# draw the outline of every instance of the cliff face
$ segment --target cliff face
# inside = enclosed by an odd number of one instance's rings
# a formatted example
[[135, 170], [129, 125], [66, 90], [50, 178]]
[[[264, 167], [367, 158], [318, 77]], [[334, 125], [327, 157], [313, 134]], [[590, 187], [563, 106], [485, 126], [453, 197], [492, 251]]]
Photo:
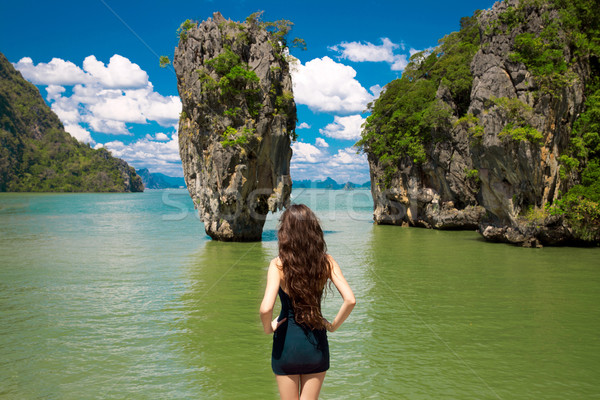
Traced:
[[293, 99], [291, 78], [282, 40], [267, 30], [263, 24], [252, 18], [243, 23], [231, 22], [215, 12], [214, 16], [198, 25], [184, 23], [181, 38], [175, 53], [173, 65], [177, 74], [179, 92], [183, 105], [179, 126], [179, 144], [186, 185], [208, 233], [213, 239], [229, 241], [248, 241], [261, 240], [262, 230], [267, 212], [282, 208], [288, 201], [291, 190], [289, 167], [291, 156], [291, 144], [296, 122], [296, 108]]
[[112, 157], [105, 149], [95, 150], [79, 142], [64, 130], [62, 123], [46, 104], [36, 87], [25, 80], [6, 58], [0, 52], [0, 191], [40, 191], [97, 192], [112, 191], [138, 192], [144, 190], [141, 179], [125, 161]]
[[[468, 98], [463, 102], [447, 73], [439, 82], [432, 105], [423, 115], [432, 115], [431, 110], [439, 110], [436, 119], [427, 126], [427, 134], [420, 136], [425, 154], [420, 163], [413, 157], [400, 155], [391, 164], [389, 154], [376, 150], [378, 135], [384, 133], [378, 113], [367, 127], [362, 144], [368, 155], [371, 174], [374, 203], [374, 218], [377, 223], [419, 226], [443, 229], [473, 229], [478, 227], [485, 238], [528, 246], [568, 243], [581, 240], [561, 215], [545, 215], [544, 210], [578, 181], [577, 173], [561, 174], [561, 155], [568, 154], [573, 127], [577, 118], [584, 110], [586, 83], [590, 81], [589, 59], [584, 56], [575, 59], [575, 47], [567, 45], [567, 36], [558, 11], [546, 3], [510, 1], [497, 2], [492, 9], [475, 13], [478, 36], [472, 43], [474, 54], [468, 63], [470, 70]], [[550, 66], [561, 73], [551, 75], [540, 73], [541, 68], [519, 55], [519, 50], [527, 56], [536, 50], [531, 43], [553, 51]], [[561, 41], [564, 45], [560, 50], [542, 43], [552, 20], [554, 42]], [[449, 46], [441, 50], [434, 62], [440, 63], [455, 49]], [[414, 69], [421, 71], [429, 59], [424, 56], [421, 60], [413, 60]], [[423, 74], [418, 79], [432, 79]], [[540, 217], [530, 216], [537, 210]], [[414, 74], [409, 66], [408, 75]]]
[[[544, 18], [559, 19], [558, 11], [552, 9], [532, 7], [528, 10], [527, 19], [506, 34], [497, 34], [490, 28], [508, 8], [518, 3], [497, 3], [493, 9], [482, 13], [479, 18], [482, 32], [482, 47], [473, 59], [472, 68], [474, 80], [469, 111], [481, 121], [484, 131], [481, 143], [472, 147], [472, 159], [478, 170], [481, 183], [481, 202], [493, 217], [483, 221], [481, 228], [484, 237], [495, 240], [535, 244], [539, 241], [552, 244], [573, 239], [571, 232], [560, 220], [549, 221], [544, 228], [531, 229], [528, 223], [519, 218], [530, 207], [540, 209], [557, 200], [560, 192], [566, 192], [572, 183], [567, 179], [561, 179], [559, 158], [568, 148], [574, 123], [584, 107], [584, 90], [590, 74], [589, 66], [584, 63], [574, 63], [569, 71], [569, 83], [556, 90], [540, 88], [543, 83], [536, 79], [523, 63], [512, 61], [510, 55], [515, 46], [515, 38], [524, 33], [529, 33], [539, 36], [546, 22]], [[524, 140], [502, 140], [501, 133], [508, 123], [514, 122], [506, 108], [501, 106], [490, 107], [485, 103], [494, 98], [518, 99], [525, 107], [520, 111], [527, 124], [543, 135], [536, 141]], [[565, 46], [561, 54], [566, 64], [571, 64], [574, 56], [572, 48]], [[555, 35], [565, 38], [565, 32], [559, 29]]]

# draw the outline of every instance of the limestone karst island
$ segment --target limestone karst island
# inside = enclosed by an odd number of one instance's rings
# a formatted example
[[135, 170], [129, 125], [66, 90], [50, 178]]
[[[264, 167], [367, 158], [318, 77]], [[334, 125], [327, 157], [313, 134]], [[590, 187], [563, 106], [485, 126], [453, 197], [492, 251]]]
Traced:
[[208, 235], [217, 240], [253, 241], [261, 240], [266, 213], [280, 209], [288, 202], [292, 183], [290, 175], [291, 141], [295, 136], [296, 108], [292, 93], [292, 83], [285, 51], [285, 31], [271, 32], [254, 17], [242, 23], [231, 22], [216, 12], [212, 18], [197, 25], [189, 22], [183, 28], [173, 62], [177, 74], [178, 88], [183, 105], [179, 128], [179, 145], [187, 187], [198, 209]]

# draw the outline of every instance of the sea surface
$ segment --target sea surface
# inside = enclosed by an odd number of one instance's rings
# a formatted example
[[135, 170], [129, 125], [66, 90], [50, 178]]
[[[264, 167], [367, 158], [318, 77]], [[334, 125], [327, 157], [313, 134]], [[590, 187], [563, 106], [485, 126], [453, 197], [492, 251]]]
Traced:
[[[126, 194], [0, 194], [0, 399], [277, 399], [277, 386], [270, 368], [271, 336], [263, 334], [258, 312], [265, 285], [268, 262], [277, 254], [276, 229], [278, 214], [268, 216], [262, 243], [218, 243], [208, 239], [185, 189]], [[329, 399], [600, 399], [600, 248], [559, 248], [527, 249], [484, 242], [476, 232], [441, 231], [373, 225], [371, 195], [368, 190], [343, 191], [298, 189], [293, 191], [293, 202], [309, 204], [321, 219], [330, 253], [337, 259], [359, 302], [346, 323], [330, 337], [331, 363], [320, 398]], [[333, 318], [342, 300], [333, 286], [324, 303], [324, 316]]]

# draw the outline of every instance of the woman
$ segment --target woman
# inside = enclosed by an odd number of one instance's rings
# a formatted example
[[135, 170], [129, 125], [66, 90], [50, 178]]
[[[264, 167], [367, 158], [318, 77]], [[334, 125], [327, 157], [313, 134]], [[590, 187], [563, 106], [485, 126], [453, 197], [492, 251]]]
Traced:
[[[322, 230], [315, 214], [306, 205], [292, 205], [283, 212], [278, 233], [279, 249], [279, 256], [271, 261], [268, 269], [267, 284], [264, 297], [260, 309], [260, 314], [265, 333], [269, 334], [273, 333], [272, 368], [276, 376], [281, 399], [317, 399], [329, 364], [329, 350], [326, 331], [335, 332], [350, 314], [355, 304], [355, 298], [336, 261], [327, 252]], [[343, 297], [343, 303], [332, 322], [327, 321], [321, 314], [321, 300], [325, 286], [330, 279]], [[279, 295], [282, 307], [279, 317], [271, 320], [276, 296]]]

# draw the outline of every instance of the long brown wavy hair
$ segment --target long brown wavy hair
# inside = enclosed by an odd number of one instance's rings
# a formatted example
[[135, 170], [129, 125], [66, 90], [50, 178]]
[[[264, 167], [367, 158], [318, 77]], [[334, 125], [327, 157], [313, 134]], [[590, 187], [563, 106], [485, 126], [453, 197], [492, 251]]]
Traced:
[[324, 329], [325, 325], [321, 312], [321, 301], [326, 284], [331, 275], [332, 267], [329, 261], [323, 233], [318, 218], [306, 205], [290, 205], [282, 214], [278, 232], [279, 256], [282, 266], [285, 283], [285, 288], [292, 301], [296, 322], [312, 329]]

